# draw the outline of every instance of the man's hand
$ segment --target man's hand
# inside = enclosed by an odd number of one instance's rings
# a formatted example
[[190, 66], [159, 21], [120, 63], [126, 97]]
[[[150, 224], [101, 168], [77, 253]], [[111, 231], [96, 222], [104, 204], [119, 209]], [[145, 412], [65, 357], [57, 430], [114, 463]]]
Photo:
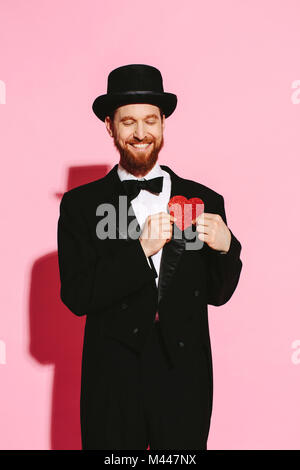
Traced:
[[219, 214], [206, 213], [204, 212], [195, 219], [196, 223], [196, 230], [199, 232], [198, 237], [201, 240], [207, 243], [210, 248], [221, 251], [228, 252], [230, 246], [231, 240], [231, 234], [228, 228]]
[[165, 243], [170, 241], [172, 237], [172, 225], [176, 218], [170, 214], [163, 212], [159, 212], [161, 213], [154, 214], [147, 217], [144, 226], [143, 230], [139, 239], [146, 256], [148, 257], [151, 256], [160, 250], [165, 244]]

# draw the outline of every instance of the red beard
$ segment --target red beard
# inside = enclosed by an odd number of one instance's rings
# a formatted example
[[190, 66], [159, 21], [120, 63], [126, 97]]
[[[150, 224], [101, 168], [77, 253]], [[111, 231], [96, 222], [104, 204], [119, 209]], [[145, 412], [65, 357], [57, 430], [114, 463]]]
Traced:
[[[139, 153], [140, 154], [135, 153], [134, 149], [130, 149], [130, 144], [128, 143], [126, 144], [126, 148], [122, 148], [117, 141], [113, 135], [113, 137], [115, 146], [120, 154], [120, 164], [130, 173], [137, 177], [144, 176], [153, 168], [158, 159], [159, 153], [164, 144], [164, 140], [163, 135], [160, 145], [156, 146], [156, 141], [152, 141], [153, 143], [151, 152], [147, 150]], [[150, 140], [145, 140], [145, 144]]]

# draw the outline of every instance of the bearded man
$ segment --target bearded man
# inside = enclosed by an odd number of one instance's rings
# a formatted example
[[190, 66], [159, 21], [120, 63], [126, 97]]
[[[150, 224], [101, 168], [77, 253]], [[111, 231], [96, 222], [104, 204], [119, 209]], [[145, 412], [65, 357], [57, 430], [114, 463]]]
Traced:
[[[105, 177], [65, 192], [61, 201], [58, 225], [58, 250], [62, 301], [76, 316], [86, 315], [82, 364], [80, 417], [83, 449], [129, 450], [158, 449], [207, 449], [213, 398], [213, 372], [208, 320], [208, 305], [220, 306], [228, 302], [237, 287], [242, 267], [240, 243], [227, 225], [223, 196], [199, 182], [181, 178], [167, 166], [158, 164], [158, 157], [164, 143], [163, 134], [166, 119], [174, 112], [177, 104], [177, 95], [164, 92], [161, 73], [157, 68], [142, 64], [130, 64], [113, 70], [108, 77], [107, 94], [98, 96], [93, 103], [93, 111], [105, 125], [120, 156], [119, 161]], [[192, 207], [193, 218], [186, 224], [185, 212], [193, 200], [201, 203], [205, 211]], [[181, 213], [172, 211], [172, 200], [184, 202]], [[125, 198], [126, 220], [121, 209], [121, 198]], [[111, 207], [118, 217], [104, 215]], [[108, 233], [103, 229], [108, 224]]]

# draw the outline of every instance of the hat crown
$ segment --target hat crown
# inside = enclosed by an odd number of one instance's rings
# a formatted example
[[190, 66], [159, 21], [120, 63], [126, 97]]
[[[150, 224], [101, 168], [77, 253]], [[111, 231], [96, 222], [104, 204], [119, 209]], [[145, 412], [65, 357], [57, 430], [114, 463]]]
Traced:
[[111, 71], [108, 77], [107, 94], [133, 91], [151, 91], [160, 93], [164, 93], [162, 75], [158, 69], [152, 66], [141, 64], [132, 64], [128, 65], [122, 66]]
[[92, 107], [94, 112], [98, 118], [105, 122], [106, 116], [111, 115], [112, 111], [122, 106], [130, 104], [147, 103], [159, 107], [167, 119], [174, 111], [177, 105], [177, 96], [172, 93], [168, 93], [164, 92], [162, 74], [157, 68], [150, 65], [140, 64], [128, 64], [117, 68], [111, 71], [108, 76], [107, 89], [107, 94], [98, 96], [94, 101]]

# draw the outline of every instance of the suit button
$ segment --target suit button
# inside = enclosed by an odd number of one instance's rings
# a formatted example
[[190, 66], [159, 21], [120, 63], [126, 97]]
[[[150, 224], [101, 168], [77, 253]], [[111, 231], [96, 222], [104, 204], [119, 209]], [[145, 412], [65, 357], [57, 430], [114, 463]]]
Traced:
[[126, 302], [124, 302], [121, 304], [121, 308], [123, 309], [126, 309], [128, 306]]
[[184, 347], [184, 343], [181, 341], [179, 341], [178, 344], [179, 347]]
[[135, 328], [133, 331], [133, 334], [137, 334], [139, 330], [137, 329], [139, 328]]
[[200, 292], [197, 288], [194, 292], [195, 297], [196, 296], [199, 296]]

